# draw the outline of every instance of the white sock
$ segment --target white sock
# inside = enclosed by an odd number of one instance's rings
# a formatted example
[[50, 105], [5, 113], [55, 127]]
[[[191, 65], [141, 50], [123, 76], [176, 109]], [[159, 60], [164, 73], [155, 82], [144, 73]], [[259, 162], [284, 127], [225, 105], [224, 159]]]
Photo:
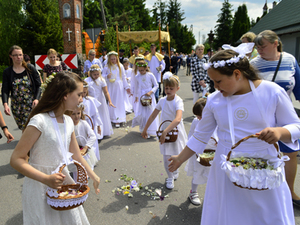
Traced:
[[197, 190], [198, 184], [194, 184], [193, 182], [194, 178], [193, 177], [192, 182], [191, 189], [192, 187], [191, 191], [193, 192], [197, 192]]
[[175, 179], [172, 177], [174, 176], [172, 171], [171, 173], [168, 169], [168, 166], [170, 163], [171, 162], [167, 160], [172, 156], [170, 155], [163, 155], [164, 165], [166, 172], [168, 176], [168, 178], [170, 178]]

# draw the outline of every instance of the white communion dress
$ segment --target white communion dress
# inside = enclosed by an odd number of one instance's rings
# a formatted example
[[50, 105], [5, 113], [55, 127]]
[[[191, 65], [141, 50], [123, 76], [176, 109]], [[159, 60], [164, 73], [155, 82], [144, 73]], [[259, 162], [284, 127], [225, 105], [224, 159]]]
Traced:
[[[255, 134], [267, 127], [284, 127], [290, 131], [292, 143], [286, 143], [293, 149], [298, 149], [298, 143], [300, 123], [292, 104], [284, 89], [280, 88], [277, 84], [266, 81], [262, 81], [257, 88], [254, 88], [265, 113], [266, 122], [263, 118], [262, 114], [258, 108], [258, 104], [252, 91], [245, 94], [225, 97], [218, 90], [209, 96], [200, 121], [197, 126], [194, 134], [189, 140], [187, 144], [189, 148], [197, 153], [202, 153], [207, 142], [218, 125], [217, 132], [219, 140], [215, 156], [210, 171], [205, 194], [201, 222], [202, 225], [225, 225], [223, 224], [238, 225], [268, 224], [277, 225], [288, 225], [295, 224], [291, 195], [286, 180], [278, 187], [274, 189], [262, 190], [251, 190], [235, 186], [229, 179], [224, 170], [221, 169], [222, 164], [221, 155], [227, 155], [231, 149], [232, 143], [229, 122], [229, 118], [232, 118], [232, 122], [234, 126], [235, 142], [249, 135]], [[277, 152], [274, 146], [255, 138], [251, 138], [234, 149], [233, 153], [242, 152], [243, 154], [254, 155], [261, 158], [277, 158]], [[232, 109], [227, 111], [228, 101], [228, 97]]]
[[[82, 206], [69, 210], [60, 211], [52, 209], [47, 203], [47, 199], [46, 192], [47, 186], [42, 183], [27, 177], [25, 177], [24, 181], [22, 194], [23, 214], [23, 221], [24, 225], [70, 225], [88, 225], [89, 223], [84, 210]], [[41, 113], [43, 114], [38, 114], [31, 118], [28, 126], [32, 126], [38, 129], [42, 133], [30, 151], [30, 159], [29, 164], [43, 173], [50, 175], [63, 161], [63, 156], [61, 152], [59, 143], [57, 139], [56, 133], [50, 117], [48, 113]], [[70, 145], [71, 135], [74, 130], [74, 125], [72, 119], [68, 116], [64, 115], [64, 120], [66, 124], [66, 133], [64, 133], [64, 123], [58, 123], [59, 128], [62, 135], [62, 140], [64, 140], [64, 135], [67, 135], [67, 144]]]
[[97, 99], [101, 104], [98, 108], [99, 114], [100, 117], [103, 125], [102, 124], [101, 131], [102, 136], [111, 136], [113, 133], [113, 129], [112, 127], [108, 108], [111, 106], [108, 106], [105, 96], [103, 92], [103, 87], [107, 86], [106, 82], [104, 78], [98, 78], [98, 79], [94, 81], [91, 77], [89, 77], [84, 80], [89, 84], [88, 91], [89, 89], [89, 95]]

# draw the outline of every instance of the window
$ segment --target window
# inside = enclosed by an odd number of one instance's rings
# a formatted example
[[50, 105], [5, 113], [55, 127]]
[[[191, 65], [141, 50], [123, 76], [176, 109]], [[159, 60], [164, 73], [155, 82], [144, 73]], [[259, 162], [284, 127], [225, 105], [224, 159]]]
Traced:
[[80, 19], [80, 7], [77, 3], [76, 8], [76, 18]]
[[66, 2], [63, 6], [63, 18], [70, 18], [71, 16], [71, 12], [70, 5], [67, 3]]

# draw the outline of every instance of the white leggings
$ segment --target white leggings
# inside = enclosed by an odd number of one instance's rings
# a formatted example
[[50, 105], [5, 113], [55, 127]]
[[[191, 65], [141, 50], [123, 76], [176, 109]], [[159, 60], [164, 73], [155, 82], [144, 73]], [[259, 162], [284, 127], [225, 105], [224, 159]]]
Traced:
[[193, 104], [195, 104], [195, 103], [199, 98], [199, 94], [201, 98], [202, 97], [205, 96], [205, 95], [207, 91], [205, 90], [202, 91], [204, 92], [196, 93], [198, 92], [193, 92]]
[[166, 172], [168, 176], [168, 178], [174, 178], [174, 175], [178, 173], [178, 170], [174, 171], [175, 172], [170, 172], [168, 168], [168, 166], [170, 163], [171, 162], [167, 160], [172, 156], [170, 155], [163, 155], [164, 165]]

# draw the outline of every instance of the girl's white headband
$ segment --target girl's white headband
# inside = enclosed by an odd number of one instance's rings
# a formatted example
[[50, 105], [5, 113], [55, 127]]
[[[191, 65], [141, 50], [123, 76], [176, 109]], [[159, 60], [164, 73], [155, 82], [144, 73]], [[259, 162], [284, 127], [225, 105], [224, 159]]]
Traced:
[[206, 70], [213, 66], [214, 68], [223, 67], [227, 64], [229, 66], [234, 63], [235, 63], [239, 62], [240, 59], [242, 59], [248, 54], [252, 52], [254, 45], [254, 43], [243, 43], [236, 47], [231, 46], [227, 44], [225, 44], [221, 47], [226, 50], [229, 49], [230, 49], [240, 54], [237, 56], [232, 57], [232, 58], [225, 61], [225, 60], [216, 61], [212, 62], [204, 63], [203, 68]]

